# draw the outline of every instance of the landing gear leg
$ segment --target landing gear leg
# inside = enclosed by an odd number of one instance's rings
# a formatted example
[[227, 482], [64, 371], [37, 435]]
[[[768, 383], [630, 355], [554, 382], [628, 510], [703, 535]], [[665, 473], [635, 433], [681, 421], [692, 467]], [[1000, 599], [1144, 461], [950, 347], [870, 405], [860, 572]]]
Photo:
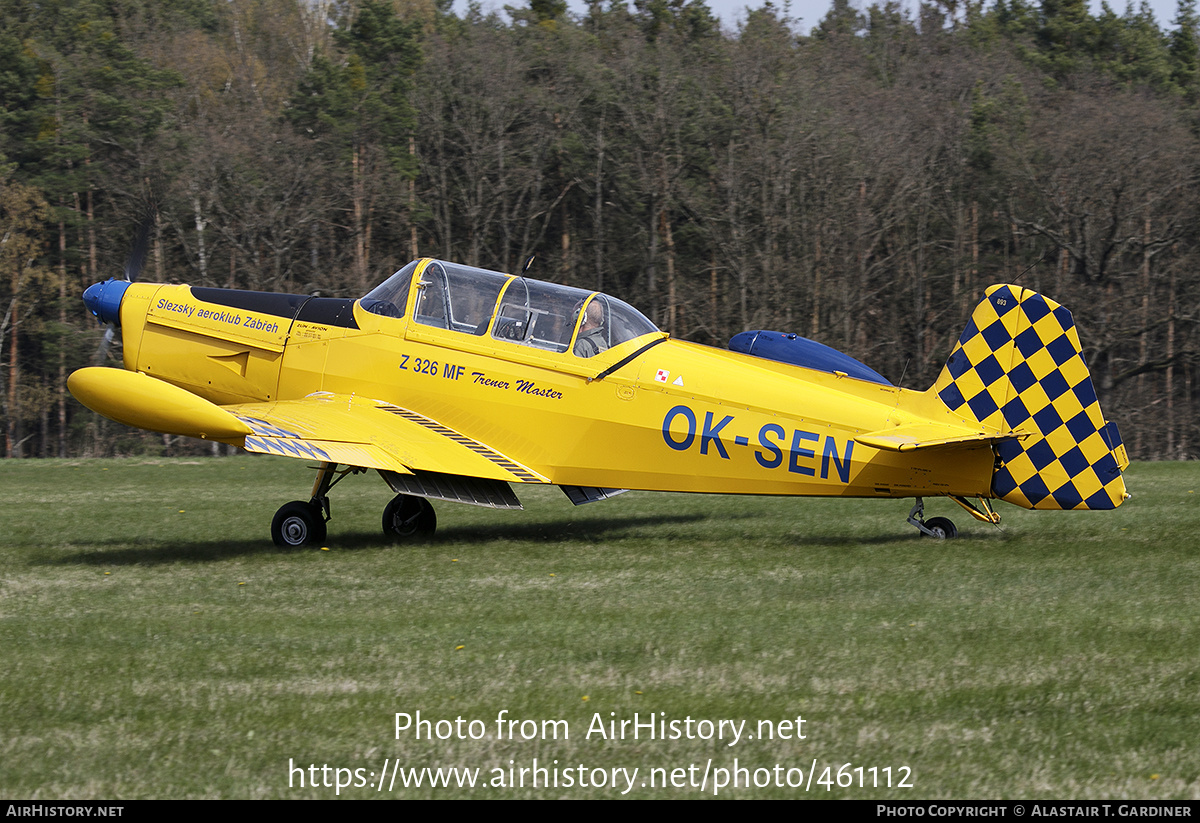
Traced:
[[326, 522], [331, 518], [328, 493], [332, 486], [341, 479], [345, 472], [339, 475], [337, 471], [337, 464], [325, 462], [320, 464], [317, 475], [314, 481], [311, 500], [311, 504], [320, 509]]
[[936, 539], [954, 539], [957, 535], [957, 530], [953, 522], [947, 518], [941, 517], [936, 517], [926, 521], [924, 517], [924, 505], [923, 498], [918, 497], [907, 518], [907, 522], [916, 527], [923, 535]]
[[326, 524], [330, 517], [329, 489], [348, 474], [366, 471], [356, 467], [349, 467], [339, 472], [336, 463], [324, 462], [319, 466], [310, 501], [293, 501], [286, 504], [277, 511], [272, 523], [272, 537], [274, 544], [282, 548], [295, 548], [307, 545], [316, 545], [324, 542], [327, 535]]

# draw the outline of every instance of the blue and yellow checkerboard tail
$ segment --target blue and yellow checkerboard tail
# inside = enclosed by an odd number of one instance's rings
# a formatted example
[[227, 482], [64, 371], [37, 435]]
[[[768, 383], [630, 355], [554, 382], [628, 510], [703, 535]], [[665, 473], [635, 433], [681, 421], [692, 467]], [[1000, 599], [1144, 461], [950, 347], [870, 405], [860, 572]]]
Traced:
[[931, 390], [951, 411], [1015, 437], [996, 443], [997, 464], [991, 483], [992, 496], [1023, 507], [1035, 509], [1113, 509], [1128, 497], [1121, 472], [1129, 463], [1116, 425], [1103, 418], [1070, 311], [1031, 290], [1012, 285], [994, 285], [987, 290]]

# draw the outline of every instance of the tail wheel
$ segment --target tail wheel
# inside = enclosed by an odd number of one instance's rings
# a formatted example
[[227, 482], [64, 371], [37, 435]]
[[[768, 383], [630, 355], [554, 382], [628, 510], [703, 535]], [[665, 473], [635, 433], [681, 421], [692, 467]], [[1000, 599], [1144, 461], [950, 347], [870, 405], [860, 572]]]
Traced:
[[311, 502], [293, 501], [282, 506], [274, 516], [271, 528], [273, 543], [282, 548], [296, 548], [308, 545], [316, 545], [325, 541], [327, 530], [322, 510]]
[[957, 530], [953, 522], [947, 518], [943, 517], [935, 517], [925, 521], [924, 525], [933, 533], [931, 536], [937, 539], [953, 539], [957, 537]]
[[433, 536], [437, 523], [436, 514], [431, 504], [424, 498], [400, 494], [393, 498], [385, 508], [382, 519], [383, 533], [394, 540], [416, 540], [427, 539]]

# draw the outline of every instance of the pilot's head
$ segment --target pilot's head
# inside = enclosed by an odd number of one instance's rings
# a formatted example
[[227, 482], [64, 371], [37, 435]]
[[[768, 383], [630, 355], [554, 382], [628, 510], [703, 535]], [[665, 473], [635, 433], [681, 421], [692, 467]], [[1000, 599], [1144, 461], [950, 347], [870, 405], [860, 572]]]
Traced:
[[[598, 300], [592, 300], [587, 306], [584, 318], [580, 326], [580, 331], [587, 331], [598, 327], [602, 324], [603, 318], [603, 310]], [[580, 308], [577, 306], [576, 311]]]

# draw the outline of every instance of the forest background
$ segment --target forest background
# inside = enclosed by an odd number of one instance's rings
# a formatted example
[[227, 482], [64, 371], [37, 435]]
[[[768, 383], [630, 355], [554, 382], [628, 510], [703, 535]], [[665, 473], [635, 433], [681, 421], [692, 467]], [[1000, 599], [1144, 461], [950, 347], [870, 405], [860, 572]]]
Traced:
[[0, 393], [5, 457], [200, 452], [208, 444], [130, 432], [81, 408], [65, 390], [66, 374], [95, 360], [103, 331], [79, 299], [88, 284], [121, 273], [139, 224], [150, 224], [145, 281], [357, 297], [414, 257], [428, 255], [510, 272], [536, 253], [532, 277], [611, 292], [640, 308], [673, 336], [719, 346], [736, 332], [758, 327], [797, 332], [849, 352], [907, 388], [926, 388], [936, 376], [984, 287], [1006, 281], [1037, 289], [1072, 309], [1103, 407], [1119, 424], [1134, 459], [1190, 459], [1199, 454], [1197, 316], [1200, 305], [1200, 63], [1196, 0], [1182, 0], [1165, 28], [1145, 5], [1091, 14], [1083, 0], [935, 1], [910, 12], [893, 1], [861, 10], [839, 0], [807, 35], [770, 2], [725, 31], [700, 0], [596, 0], [577, 16], [560, 0], [534, 0], [501, 16], [472, 5], [459, 15], [447, 0], [0, 0]]

